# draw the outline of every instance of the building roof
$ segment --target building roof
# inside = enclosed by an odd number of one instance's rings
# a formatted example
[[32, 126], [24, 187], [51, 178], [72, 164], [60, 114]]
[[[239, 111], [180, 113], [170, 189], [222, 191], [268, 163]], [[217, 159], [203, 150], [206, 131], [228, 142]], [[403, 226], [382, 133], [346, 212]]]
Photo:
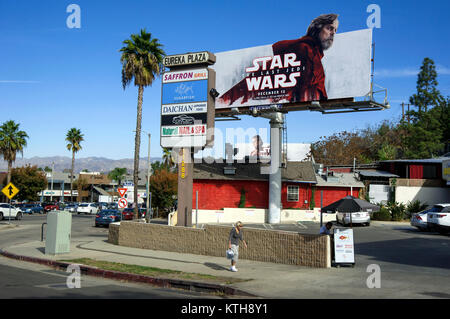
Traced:
[[111, 196], [111, 194], [110, 194], [101, 188], [96, 186], [93, 186], [93, 187], [100, 195]]
[[[267, 164], [257, 163], [236, 163], [236, 162], [231, 165], [224, 163], [214, 163], [210, 164], [206, 163], [194, 163], [194, 179], [225, 180], [244, 180], [265, 181], [269, 181], [269, 174], [261, 174], [261, 168], [265, 166], [267, 167]], [[311, 162], [288, 162], [287, 168], [281, 168], [282, 176], [283, 181], [311, 183], [317, 183], [315, 176], [313, 166]], [[235, 174], [225, 174], [224, 169], [230, 167], [235, 168]]]
[[316, 175], [317, 180], [317, 184], [316, 186], [339, 187], [356, 187], [363, 188], [365, 187], [364, 183], [361, 182], [356, 179], [353, 173], [334, 173], [333, 178], [328, 178], [324, 175]]
[[402, 163], [411, 163], [426, 164], [443, 163], [444, 160], [449, 160], [450, 158], [450, 157], [437, 157], [439, 158], [423, 159], [406, 159], [392, 160], [380, 161], [380, 163], [397, 163], [395, 162]]
[[[70, 183], [71, 180], [70, 179], [71, 174], [69, 173], [60, 172], [56, 171], [53, 171], [53, 182], [55, 183], [59, 183], [62, 181], [64, 181], [64, 183]], [[45, 172], [48, 183], [51, 183], [52, 177], [52, 172]], [[79, 176], [79, 174], [74, 174], [73, 177], [73, 181], [77, 180]]]
[[377, 170], [372, 171], [370, 170], [360, 170], [362, 171], [357, 171], [361, 176], [368, 177], [373, 177], [392, 178], [397, 178], [400, 176], [391, 173], [389, 172]]

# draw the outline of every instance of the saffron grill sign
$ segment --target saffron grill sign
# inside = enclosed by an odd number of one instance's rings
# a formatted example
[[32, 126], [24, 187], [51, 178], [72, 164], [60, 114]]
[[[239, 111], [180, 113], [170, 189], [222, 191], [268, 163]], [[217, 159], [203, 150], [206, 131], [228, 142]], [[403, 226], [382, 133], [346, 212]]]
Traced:
[[208, 98], [208, 88], [209, 70], [205, 68], [200, 69], [196, 69], [168, 72], [163, 74], [161, 113], [161, 147], [202, 147], [206, 145], [207, 130]]

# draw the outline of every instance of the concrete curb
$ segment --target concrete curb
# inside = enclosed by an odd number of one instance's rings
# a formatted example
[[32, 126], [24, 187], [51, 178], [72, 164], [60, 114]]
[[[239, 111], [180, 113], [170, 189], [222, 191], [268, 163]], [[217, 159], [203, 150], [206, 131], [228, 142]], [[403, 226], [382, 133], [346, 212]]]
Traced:
[[[123, 280], [133, 282], [149, 284], [165, 288], [176, 288], [199, 292], [216, 293], [221, 293], [228, 295], [250, 297], [259, 297], [249, 293], [235, 288], [223, 285], [172, 279], [159, 278], [116, 271], [106, 270], [80, 264], [80, 270], [82, 274], [110, 279]], [[66, 270], [70, 263], [56, 261], [34, 257], [23, 256], [10, 253], [0, 248], [0, 255], [8, 258], [45, 265], [59, 269]]]

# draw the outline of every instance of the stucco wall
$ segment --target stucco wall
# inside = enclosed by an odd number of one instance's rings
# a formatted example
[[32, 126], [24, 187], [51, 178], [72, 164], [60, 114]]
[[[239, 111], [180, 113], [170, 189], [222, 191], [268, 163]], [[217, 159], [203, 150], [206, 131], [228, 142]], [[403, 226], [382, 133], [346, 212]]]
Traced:
[[[225, 252], [228, 247], [228, 238], [231, 227], [207, 225], [201, 229], [132, 222], [126, 221], [119, 224], [111, 224], [109, 232], [109, 242], [123, 246], [146, 249], [205, 255], [210, 256], [225, 257]], [[248, 244], [248, 248], [240, 247], [240, 254], [238, 258], [258, 261], [278, 263], [320, 268], [330, 267], [330, 241], [328, 236], [320, 235], [308, 235], [292, 232], [244, 228], [243, 235]]]
[[425, 202], [429, 205], [440, 203], [446, 203], [450, 202], [450, 187], [443, 188], [437, 187], [417, 187], [397, 186], [395, 190], [395, 201], [406, 204], [411, 201], [418, 200], [422, 202]]

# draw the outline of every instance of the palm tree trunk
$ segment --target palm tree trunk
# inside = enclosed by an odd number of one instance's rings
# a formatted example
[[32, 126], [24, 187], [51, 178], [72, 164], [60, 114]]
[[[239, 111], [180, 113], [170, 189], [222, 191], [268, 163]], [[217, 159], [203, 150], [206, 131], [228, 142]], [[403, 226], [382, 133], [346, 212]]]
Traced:
[[69, 194], [71, 194], [70, 198], [71, 196], [71, 202], [73, 202], [73, 179], [74, 167], [75, 153], [73, 150], [72, 154], [73, 152], [72, 158], [71, 175], [71, 181], [70, 185], [71, 189], [71, 193]]
[[11, 182], [12, 168], [12, 161], [8, 161], [8, 168], [7, 181], [7, 185]]
[[144, 87], [140, 84], [138, 91], [137, 119], [136, 126], [135, 146], [134, 163], [134, 181], [133, 179], [134, 185], [134, 219], [138, 219], [138, 180], [139, 166], [140, 144], [141, 123], [142, 117], [142, 113], [143, 93]]

